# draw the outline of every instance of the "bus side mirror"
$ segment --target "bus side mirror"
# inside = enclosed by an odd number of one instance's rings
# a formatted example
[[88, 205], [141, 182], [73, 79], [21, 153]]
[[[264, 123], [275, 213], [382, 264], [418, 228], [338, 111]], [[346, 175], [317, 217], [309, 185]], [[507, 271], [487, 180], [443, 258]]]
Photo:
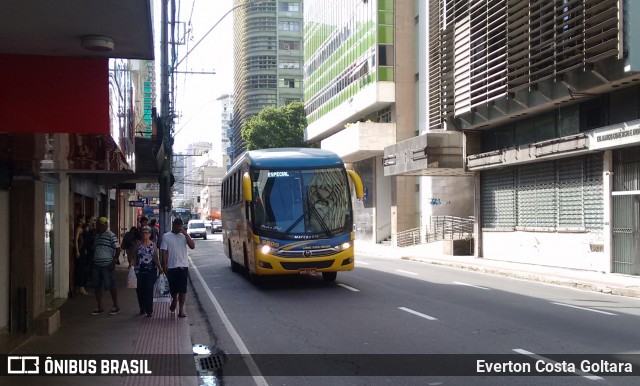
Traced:
[[244, 201], [252, 201], [252, 185], [250, 175], [247, 171], [243, 175], [242, 181], [243, 187], [243, 197]]
[[351, 170], [347, 170], [347, 172], [354, 185], [356, 196], [359, 200], [362, 200], [364, 195], [364, 191], [363, 186], [361, 179], [357, 173], [355, 171]]

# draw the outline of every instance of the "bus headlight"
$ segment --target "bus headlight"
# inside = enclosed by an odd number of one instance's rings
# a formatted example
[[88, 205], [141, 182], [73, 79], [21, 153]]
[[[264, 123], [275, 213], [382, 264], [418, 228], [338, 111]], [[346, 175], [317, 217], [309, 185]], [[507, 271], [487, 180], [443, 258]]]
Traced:
[[344, 250], [349, 249], [351, 247], [351, 243], [350, 242], [346, 242], [341, 245], [341, 249]]
[[267, 245], [263, 245], [260, 249], [263, 254], [269, 254], [271, 250], [271, 247]]

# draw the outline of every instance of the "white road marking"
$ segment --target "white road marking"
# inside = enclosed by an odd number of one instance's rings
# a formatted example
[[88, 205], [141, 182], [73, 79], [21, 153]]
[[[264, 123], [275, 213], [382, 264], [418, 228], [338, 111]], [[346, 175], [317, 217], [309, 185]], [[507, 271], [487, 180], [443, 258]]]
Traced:
[[340, 283], [337, 285], [352, 291], [355, 292], [360, 292], [360, 290], [353, 287], [349, 286], [345, 284]]
[[397, 272], [413, 275], [417, 276], [419, 274], [414, 272], [404, 270], [396, 269]]
[[430, 320], [437, 320], [437, 318], [427, 315], [411, 309], [404, 307], [397, 307], [400, 309], [404, 311], [421, 317]]
[[[528, 356], [535, 359], [541, 360], [548, 363], [559, 363], [553, 360], [536, 354], [523, 349], [513, 349], [512, 351], [516, 352], [520, 354]], [[581, 376], [590, 380], [603, 380], [603, 378], [595, 375], [577, 370], [575, 373]]]
[[574, 308], [603, 314], [616, 316], [617, 314], [604, 311], [597, 310], [583, 307], [568, 304], [553, 302], [550, 303], [557, 305]]
[[491, 290], [488, 288], [479, 286], [465, 283], [461, 282], [453, 282], [454, 284], [459, 285], [472, 287], [485, 290]]
[[251, 356], [249, 351], [239, 335], [224, 312], [220, 304], [207, 285], [204, 280], [198, 269], [189, 256], [189, 259], [198, 278], [202, 284], [209, 298], [213, 304], [220, 317], [222, 322], [238, 349], [250, 371], [257, 386], [269, 386], [266, 380], [262, 375], [257, 365]]
[[361, 265], [359, 264], [366, 265], [370, 265], [370, 263], [357, 260], [355, 261], [356, 265]]

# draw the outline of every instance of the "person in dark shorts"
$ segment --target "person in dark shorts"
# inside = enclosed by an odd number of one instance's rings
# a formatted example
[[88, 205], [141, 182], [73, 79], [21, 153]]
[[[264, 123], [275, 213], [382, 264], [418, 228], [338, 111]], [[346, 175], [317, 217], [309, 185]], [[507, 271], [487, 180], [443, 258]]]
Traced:
[[118, 305], [117, 294], [113, 273], [117, 261], [120, 254], [120, 247], [116, 235], [109, 230], [109, 220], [105, 217], [100, 217], [97, 222], [97, 229], [98, 233], [95, 236], [93, 248], [92, 283], [95, 290], [95, 295], [97, 303], [97, 309], [92, 312], [91, 315], [99, 315], [104, 313], [102, 298], [102, 289], [110, 291], [113, 303], [113, 307], [109, 315], [116, 315], [121, 311]]
[[187, 246], [191, 249], [195, 249], [195, 243], [183, 228], [183, 222], [179, 217], [172, 222], [172, 230], [163, 235], [161, 247], [162, 255], [162, 266], [167, 276], [169, 283], [172, 300], [170, 307], [171, 313], [175, 312], [176, 306], [179, 303], [179, 310], [178, 317], [186, 317], [184, 310], [184, 305], [186, 297], [187, 287], [188, 269], [189, 263], [188, 259]]

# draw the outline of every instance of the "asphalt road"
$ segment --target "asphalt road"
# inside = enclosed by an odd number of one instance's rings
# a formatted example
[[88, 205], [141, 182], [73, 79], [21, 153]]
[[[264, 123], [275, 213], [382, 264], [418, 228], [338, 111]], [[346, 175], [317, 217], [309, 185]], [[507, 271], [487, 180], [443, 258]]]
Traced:
[[[366, 256], [356, 256], [356, 269], [351, 272], [340, 272], [335, 283], [324, 283], [320, 277], [292, 276], [269, 278], [259, 288], [250, 283], [243, 275], [231, 272], [229, 261], [224, 255], [220, 233], [206, 240], [197, 240], [195, 249], [190, 254], [195, 267], [190, 272], [205, 320], [209, 322], [216, 346], [227, 354], [250, 353], [256, 358], [243, 362], [257, 365], [256, 378], [223, 375], [225, 385], [316, 385], [482, 385], [527, 385], [638, 384], [639, 377], [624, 377], [581, 371], [579, 363], [600, 359], [586, 354], [621, 354], [640, 353], [640, 300], [517, 280], [404, 260]], [[556, 369], [564, 359], [578, 368], [564, 367], [574, 376], [559, 376], [553, 371], [545, 373], [557, 376], [517, 376], [515, 365], [528, 362], [536, 372], [536, 361], [542, 369], [549, 363]], [[506, 376], [480, 376], [477, 360], [485, 360], [487, 364], [506, 363]], [[636, 374], [640, 374], [639, 358], [605, 358], [624, 363], [634, 361]], [[471, 375], [463, 377], [448, 376], [470, 370]], [[312, 376], [295, 376], [300, 368], [303, 374]], [[559, 354], [574, 354], [570, 357], [558, 357]]]

